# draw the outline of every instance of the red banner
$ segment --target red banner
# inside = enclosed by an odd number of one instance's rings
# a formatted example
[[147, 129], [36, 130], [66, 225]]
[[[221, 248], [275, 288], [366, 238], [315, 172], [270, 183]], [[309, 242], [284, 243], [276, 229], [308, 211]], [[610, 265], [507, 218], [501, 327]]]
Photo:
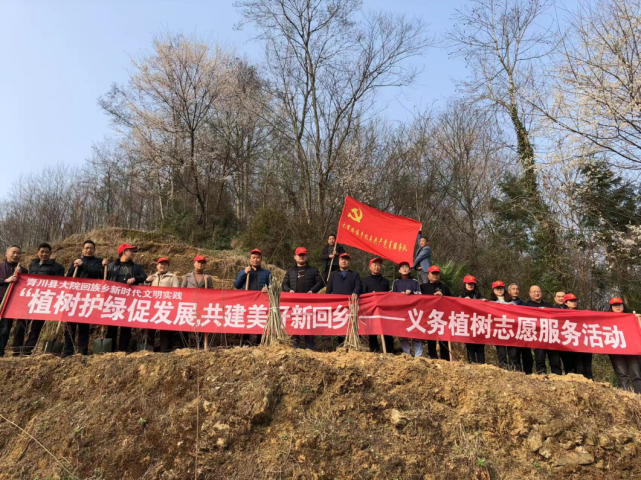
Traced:
[[269, 306], [268, 294], [256, 291], [170, 288], [158, 287], [132, 286], [108, 281], [62, 277], [20, 275], [2, 312], [4, 318], [30, 319], [53, 321], [65, 321], [109, 326], [113, 325], [138, 328], [210, 333], [262, 333], [268, 316]]
[[388, 259], [396, 263], [405, 261], [412, 265], [414, 248], [418, 234], [421, 228], [421, 223], [412, 219], [383, 212], [357, 201], [350, 196], [346, 196], [345, 202], [339, 223], [337, 242], [370, 252], [377, 256]]
[[[526, 307], [431, 295], [405, 295], [397, 293], [374, 293], [361, 296], [359, 300], [359, 335], [384, 334], [398, 337], [494, 345], [514, 346], [591, 353], [641, 355], [641, 328], [634, 314]], [[257, 291], [189, 289], [129, 286], [108, 281], [41, 276], [20, 275], [7, 301], [1, 317], [123, 326], [142, 328], [210, 333], [263, 333], [269, 310], [268, 295]], [[349, 296], [282, 293], [280, 309], [283, 322], [289, 335], [345, 335], [349, 318]]]

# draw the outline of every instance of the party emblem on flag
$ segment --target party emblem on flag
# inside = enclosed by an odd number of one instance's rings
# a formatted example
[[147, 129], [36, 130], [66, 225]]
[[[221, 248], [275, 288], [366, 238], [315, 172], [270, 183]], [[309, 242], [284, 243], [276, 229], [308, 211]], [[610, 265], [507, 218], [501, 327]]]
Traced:
[[363, 213], [361, 209], [359, 208], [352, 208], [350, 213], [348, 214], [348, 218], [352, 219], [358, 223], [360, 223], [363, 217]]

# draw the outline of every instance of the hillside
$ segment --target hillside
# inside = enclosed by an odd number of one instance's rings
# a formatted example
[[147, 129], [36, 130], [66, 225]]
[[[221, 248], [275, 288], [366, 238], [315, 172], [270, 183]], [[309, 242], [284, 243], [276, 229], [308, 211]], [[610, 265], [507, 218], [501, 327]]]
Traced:
[[638, 478], [641, 473], [641, 401], [634, 395], [576, 377], [529, 377], [492, 367], [356, 352], [316, 353], [276, 347], [220, 349], [210, 353], [184, 350], [162, 355], [145, 352], [62, 359], [48, 356], [0, 360], [0, 479], [67, 478], [97, 479], [346, 478], [506, 479], [571, 478]]

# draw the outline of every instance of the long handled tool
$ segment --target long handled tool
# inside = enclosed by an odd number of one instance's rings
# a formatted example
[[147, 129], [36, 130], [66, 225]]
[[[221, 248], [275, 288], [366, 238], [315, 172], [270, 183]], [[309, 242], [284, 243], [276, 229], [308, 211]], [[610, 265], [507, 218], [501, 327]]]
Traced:
[[[100, 338], [93, 341], [93, 353], [98, 354], [111, 353], [113, 349], [112, 348], [113, 342], [111, 338], [105, 338], [105, 326], [102, 324], [101, 329]], [[107, 278], [107, 267], [105, 264], [104, 269], [104, 280], [108, 279]]]
[[[208, 351], [209, 349], [208, 338], [208, 333], [205, 333], [204, 336], [204, 347], [205, 351]], [[203, 287], [206, 289], [208, 289], [208, 284], [207, 277], [203, 272], [203, 278], [205, 286]]]
[[[248, 291], [249, 287], [249, 276], [251, 272], [249, 273], [247, 273], [246, 283], [246, 287], [245, 290]], [[243, 346], [243, 342], [244, 334], [241, 334], [240, 340], [240, 344], [241, 348]]]
[[[64, 343], [58, 340], [59, 331], [62, 323], [63, 322], [58, 320], [55, 332], [53, 337], [45, 341], [44, 346], [44, 352], [54, 354], [60, 354], [64, 347]], [[73, 275], [73, 279], [77, 277], [78, 267], [75, 267]]]
[[[147, 351], [154, 352], [154, 342], [149, 343], [149, 333], [154, 333], [156, 330], [143, 329], [141, 333], [143, 338], [137, 343], [137, 351]], [[158, 276], [158, 285], [156, 286], [160, 286], [160, 276]], [[153, 282], [152, 280], [151, 286], [153, 286]]]

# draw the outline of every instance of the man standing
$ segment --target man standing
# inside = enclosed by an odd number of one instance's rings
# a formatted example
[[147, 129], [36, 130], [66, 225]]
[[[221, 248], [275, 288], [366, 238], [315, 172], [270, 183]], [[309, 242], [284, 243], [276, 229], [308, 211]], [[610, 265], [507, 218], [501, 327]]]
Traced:
[[[307, 264], [307, 249], [303, 247], [298, 247], [295, 251], [294, 259], [297, 265], [290, 268], [286, 271], [282, 284], [282, 291], [293, 293], [305, 293], [310, 294], [317, 293], [325, 286], [318, 269]], [[304, 341], [306, 349], [314, 350], [314, 335], [306, 335]], [[300, 334], [294, 337], [294, 344], [296, 348], [300, 347], [301, 341]]]
[[[370, 275], [362, 280], [362, 293], [385, 292], [390, 292], [390, 284], [388, 280], [382, 276], [381, 272], [383, 260], [377, 257], [370, 260], [369, 265]], [[378, 342], [378, 335], [369, 335], [369, 343], [370, 351], [380, 353], [382, 349]], [[389, 335], [384, 335], [385, 348], [388, 353], [393, 353], [394, 347], [394, 338]]]
[[[428, 282], [420, 285], [422, 295], [423, 294], [441, 296], [451, 296], [450, 290], [445, 284], [440, 281], [440, 276], [441, 272], [439, 266], [433, 265], [428, 268]], [[441, 359], [449, 361], [450, 359], [450, 353], [447, 341], [439, 341], [440, 357]], [[438, 359], [436, 340], [427, 340], [428, 350], [428, 355], [433, 359]]]
[[[147, 277], [141, 265], [134, 263], [137, 247], [123, 242], [118, 249], [119, 259], [111, 263], [106, 257], [102, 262], [103, 266], [107, 265], [107, 279], [111, 281], [129, 285], [143, 285]], [[111, 338], [114, 351], [128, 351], [133, 329], [129, 327], [120, 327], [120, 336], [118, 345], [116, 349], [116, 342], [118, 335], [118, 326], [108, 326], [106, 338]]]
[[326, 293], [329, 294], [336, 294], [351, 295], [354, 301], [361, 294], [362, 288], [360, 277], [358, 273], [349, 269], [351, 261], [351, 257], [346, 253], [342, 253], [339, 257], [339, 270], [331, 273], [328, 281]]
[[[16, 323], [16, 328], [14, 334], [14, 355], [18, 355], [21, 351], [26, 355], [30, 355], [33, 351], [38, 342], [39, 336], [45, 322], [37, 320], [31, 320], [31, 328], [26, 343], [23, 343], [27, 328], [27, 322], [19, 319]], [[37, 258], [32, 261], [29, 267], [28, 273], [32, 275], [42, 275], [63, 277], [65, 274], [63, 266], [51, 259], [52, 247], [47, 243], [41, 243], [38, 247]]]
[[[91, 240], [86, 240], [83, 244], [81, 257], [73, 261], [67, 272], [67, 277], [73, 277], [75, 272], [77, 278], [102, 279], [103, 275], [102, 258], [95, 257], [95, 243]], [[88, 355], [90, 324], [69, 322], [65, 325], [63, 358], [74, 354], [74, 350], [84, 355]], [[76, 336], [76, 330], [78, 333], [77, 344], [77, 348], [73, 349]]]
[[336, 243], [336, 234], [329, 234], [327, 245], [323, 249], [321, 253], [321, 258], [324, 262], [323, 279], [326, 282], [330, 273], [330, 264], [331, 266], [331, 272], [339, 270], [338, 261], [338, 257], [345, 252], [344, 247], [341, 245]]
[[[535, 349], [534, 352], [536, 367], [536, 373], [542, 375], [547, 374], [546, 359], [546, 355], [549, 361], [551, 372], [554, 374], [562, 375], [561, 361], [560, 352], [555, 350]], [[534, 285], [530, 287], [529, 294], [530, 300], [525, 303], [525, 306], [540, 308], [552, 308], [552, 305], [542, 300], [542, 292], [540, 286]], [[521, 348], [522, 356], [526, 356], [531, 357], [530, 348]], [[525, 352], [527, 350], [527, 355]]]
[[[194, 271], [186, 274], [183, 279], [181, 286], [183, 288], [209, 288], [209, 289], [213, 288], [213, 280], [211, 276], [203, 273], [207, 262], [206, 257], [199, 255], [194, 258]], [[180, 336], [182, 340], [182, 346], [188, 349], [190, 341], [195, 348], [199, 343], [199, 339], [197, 333], [191, 333], [185, 338], [181, 331]]]
[[[235, 289], [252, 290], [266, 292], [271, 282], [271, 271], [262, 268], [262, 252], [258, 249], [253, 249], [250, 253], [250, 265], [240, 272], [234, 283]], [[262, 338], [262, 334], [258, 334], [256, 338], [256, 344], [259, 345]]]
[[431, 265], [431, 248], [426, 237], [421, 235], [419, 231], [418, 238], [418, 248], [415, 255], [413, 269], [418, 271], [418, 276], [419, 284], [428, 283], [428, 270]]
[[[147, 277], [146, 281], [149, 285], [157, 287], [163, 287], [178, 288], [180, 284], [177, 276], [169, 271], [169, 259], [166, 257], [162, 257], [157, 260], [157, 272]], [[171, 330], [160, 330], [160, 351], [164, 353], [171, 352], [173, 345], [173, 340], [174, 332]], [[144, 332], [147, 344], [154, 347], [156, 330], [150, 329], [146, 329]]]
[[514, 283], [513, 283], [508, 286], [508, 287], [507, 291], [511, 298], [513, 303], [516, 305], [524, 305], [524, 303], [519, 297], [519, 293], [520, 293], [518, 284]]
[[[6, 250], [5, 255], [6, 260], [0, 264], [0, 302], [4, 299], [11, 284], [16, 282], [19, 274], [27, 274], [27, 269], [18, 265], [21, 258], [21, 246], [13, 245]], [[8, 341], [13, 323], [13, 319], [8, 319], [2, 318], [0, 321], [0, 357], [3, 357]]]

